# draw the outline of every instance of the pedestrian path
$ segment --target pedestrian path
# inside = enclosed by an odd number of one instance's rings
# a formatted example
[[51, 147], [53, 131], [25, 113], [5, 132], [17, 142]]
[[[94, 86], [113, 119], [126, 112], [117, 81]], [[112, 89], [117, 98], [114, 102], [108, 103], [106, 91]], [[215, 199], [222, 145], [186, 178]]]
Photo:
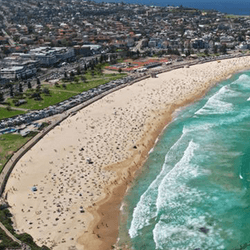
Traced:
[[[23, 111], [27, 112], [31, 110], [22, 108], [15, 107], [11, 107], [12, 110], [16, 110]], [[0, 107], [2, 108], [6, 108], [9, 106], [0, 104]]]

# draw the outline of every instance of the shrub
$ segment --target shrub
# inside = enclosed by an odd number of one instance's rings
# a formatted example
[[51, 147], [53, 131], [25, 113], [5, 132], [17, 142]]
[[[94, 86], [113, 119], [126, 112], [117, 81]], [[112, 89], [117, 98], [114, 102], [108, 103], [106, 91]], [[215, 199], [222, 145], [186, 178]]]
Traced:
[[34, 92], [36, 93], [33, 93], [31, 94], [31, 98], [35, 98], [40, 97], [40, 93]]
[[11, 106], [7, 106], [6, 109], [7, 111], [11, 111], [12, 110]]
[[47, 88], [43, 88], [42, 92], [45, 94], [49, 95], [50, 93], [49, 89]]
[[32, 236], [26, 233], [22, 233], [24, 234], [20, 234], [18, 237], [21, 241], [28, 244], [32, 244], [33, 243], [33, 239]]

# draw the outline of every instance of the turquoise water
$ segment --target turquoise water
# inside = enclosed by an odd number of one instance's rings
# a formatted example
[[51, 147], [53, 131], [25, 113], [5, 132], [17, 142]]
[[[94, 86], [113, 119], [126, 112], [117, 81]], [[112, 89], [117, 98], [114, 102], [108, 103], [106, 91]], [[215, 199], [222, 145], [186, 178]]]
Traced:
[[140, 173], [125, 198], [121, 219], [120, 238], [120, 244], [129, 244], [134, 250], [173, 249], [250, 249], [250, 71], [238, 74], [216, 86], [201, 100], [182, 110], [171, 124], [167, 127]]

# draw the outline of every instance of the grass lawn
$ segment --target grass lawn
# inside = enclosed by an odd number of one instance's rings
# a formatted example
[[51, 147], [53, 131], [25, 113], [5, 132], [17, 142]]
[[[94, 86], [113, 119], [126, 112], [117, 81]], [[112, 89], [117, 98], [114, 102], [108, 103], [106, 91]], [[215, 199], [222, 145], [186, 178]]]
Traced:
[[115, 74], [102, 74], [95, 72], [95, 74], [93, 77], [91, 71], [87, 71], [84, 75], [85, 76], [87, 80], [91, 80], [91, 81], [99, 78], [108, 79], [110, 81], [122, 78], [126, 76], [127, 74], [125, 73], [117, 74], [113, 73]]
[[[102, 74], [104, 75], [99, 74], [91, 75], [91, 72], [87, 72], [84, 76], [86, 78], [86, 82], [83, 82], [81, 79], [82, 76], [76, 76], [78, 83], [75, 81], [69, 82], [65, 82], [66, 88], [62, 88], [62, 81], [58, 87], [47, 84], [43, 84], [40, 89], [47, 88], [50, 90], [50, 95], [48, 95], [41, 93], [42, 101], [37, 101], [33, 99], [26, 98], [27, 103], [20, 106], [22, 108], [33, 110], [39, 110], [58, 103], [78, 94], [84, 91], [87, 91], [98, 86], [106, 83], [110, 81], [120, 79], [127, 75], [125, 74]], [[6, 100], [14, 107], [14, 105], [11, 99]]]
[[15, 151], [17, 150], [23, 145], [32, 137], [35, 135], [33, 134], [28, 135], [25, 137], [20, 136], [22, 135], [16, 134], [2, 134], [4, 135], [0, 135], [0, 171], [1, 173], [2, 169], [3, 166]]
[[26, 113], [27, 112], [16, 110], [11, 110], [9, 111], [5, 108], [1, 108], [0, 106], [0, 120], [6, 118], [12, 117], [17, 115]]
[[[41, 96], [43, 100], [39, 101], [37, 101], [33, 99], [26, 98], [27, 103], [20, 106], [22, 108], [30, 109], [32, 110], [36, 110], [43, 109], [49, 106], [53, 105], [69, 98], [75, 95], [76, 95], [76, 93], [60, 91], [51, 91], [51, 95], [46, 95], [42, 93]], [[14, 106], [14, 104], [11, 104], [11, 106]], [[10, 101], [9, 98], [8, 101]]]

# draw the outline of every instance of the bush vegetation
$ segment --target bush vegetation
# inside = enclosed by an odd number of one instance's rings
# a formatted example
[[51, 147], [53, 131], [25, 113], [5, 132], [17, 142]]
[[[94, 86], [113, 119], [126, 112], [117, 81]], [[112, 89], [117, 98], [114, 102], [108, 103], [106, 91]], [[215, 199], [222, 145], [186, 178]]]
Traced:
[[[30, 235], [26, 233], [18, 234], [15, 231], [12, 225], [13, 225], [13, 223], [11, 219], [12, 215], [8, 209], [6, 208], [4, 209], [0, 209], [0, 220], [3, 225], [18, 239], [22, 242], [30, 246], [32, 250], [49, 250], [49, 248], [45, 246], [40, 247], [33, 241], [33, 237]], [[0, 246], [0, 250], [3, 249], [3, 250], [7, 247], [17, 247], [20, 245], [7, 236], [5, 232], [0, 228], [0, 240], [1, 238]]]

